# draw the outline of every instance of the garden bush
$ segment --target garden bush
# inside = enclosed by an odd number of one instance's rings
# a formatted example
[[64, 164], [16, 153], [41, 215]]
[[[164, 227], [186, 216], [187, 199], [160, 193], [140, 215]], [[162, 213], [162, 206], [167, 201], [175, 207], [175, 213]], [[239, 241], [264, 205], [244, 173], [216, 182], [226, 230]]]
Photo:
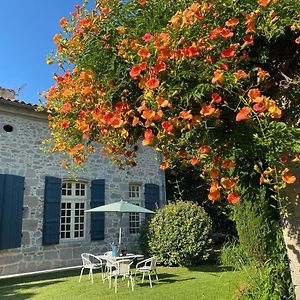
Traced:
[[248, 188], [243, 191], [243, 195], [247, 201], [240, 202], [240, 205], [233, 208], [233, 219], [235, 220], [239, 238], [239, 243], [242, 251], [251, 259], [263, 264], [272, 248], [272, 243], [276, 230], [275, 224], [277, 218], [275, 209], [270, 204], [271, 200], [266, 193], [266, 189], [262, 187], [257, 189], [250, 189]]
[[233, 217], [236, 223], [239, 239], [239, 246], [237, 247], [232, 245], [222, 250], [220, 262], [228, 266], [231, 262], [232, 267], [237, 268], [250, 265], [252, 270], [249, 274], [249, 286], [241, 295], [242, 299], [294, 299], [294, 289], [291, 281], [289, 265], [285, 246], [282, 235], [282, 229], [277, 207], [278, 203], [274, 199], [272, 192], [263, 187], [256, 189], [252, 188], [243, 189], [244, 198], [248, 201], [241, 202], [239, 206], [235, 206], [233, 210]]
[[211, 244], [211, 219], [203, 208], [192, 202], [176, 201], [165, 206], [159, 209], [153, 217], [145, 223], [141, 232], [141, 249], [148, 255], [156, 255], [159, 262], [169, 266], [173, 266], [177, 265], [184, 266], [189, 266], [200, 261], [208, 258], [208, 250]]
[[227, 243], [222, 247], [221, 252], [219, 258], [219, 264], [223, 267], [227, 267], [239, 270], [243, 269], [243, 267], [250, 265], [252, 261], [251, 260], [247, 254], [239, 244], [235, 242], [230, 242], [232, 243]]
[[236, 241], [228, 242], [222, 247], [219, 262], [221, 265], [231, 267], [238, 269], [242, 268], [244, 265], [248, 265], [252, 262], [257, 265], [263, 265], [266, 260], [268, 253], [270, 253], [272, 249], [272, 244], [273, 236], [272, 227], [277, 228], [271, 225], [275, 222], [276, 218], [274, 209], [270, 205], [270, 200], [266, 194], [266, 189], [263, 187], [253, 189], [245, 188], [241, 191], [243, 196], [247, 201], [240, 202], [239, 205], [233, 207], [231, 217], [235, 222], [238, 234], [238, 242]]
[[271, 253], [267, 256], [269, 257], [262, 267], [254, 269], [249, 275], [249, 279], [248, 281], [250, 284], [248, 288], [244, 290], [242, 294], [240, 299], [278, 299], [295, 300], [295, 294], [294, 287], [291, 280], [289, 268], [289, 263], [285, 246], [283, 239], [281, 227], [277, 229], [274, 246]]

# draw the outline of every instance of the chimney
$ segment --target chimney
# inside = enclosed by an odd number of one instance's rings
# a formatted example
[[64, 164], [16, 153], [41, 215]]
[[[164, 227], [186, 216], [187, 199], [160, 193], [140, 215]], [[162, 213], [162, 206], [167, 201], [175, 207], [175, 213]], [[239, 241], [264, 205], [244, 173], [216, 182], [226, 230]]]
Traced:
[[15, 99], [15, 95], [16, 95], [15, 91], [11, 89], [8, 89], [0, 87], [0, 98], [8, 99], [13, 100]]

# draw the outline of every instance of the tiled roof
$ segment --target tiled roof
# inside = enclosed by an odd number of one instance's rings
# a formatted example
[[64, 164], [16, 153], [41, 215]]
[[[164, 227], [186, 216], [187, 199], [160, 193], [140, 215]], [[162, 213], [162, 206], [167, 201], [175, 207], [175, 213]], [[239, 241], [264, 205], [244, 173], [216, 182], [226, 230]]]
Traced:
[[38, 105], [30, 103], [27, 103], [23, 101], [14, 99], [10, 99], [2, 97], [0, 97], [0, 103], [2, 103], [17, 106], [34, 110], [35, 109], [39, 106]]

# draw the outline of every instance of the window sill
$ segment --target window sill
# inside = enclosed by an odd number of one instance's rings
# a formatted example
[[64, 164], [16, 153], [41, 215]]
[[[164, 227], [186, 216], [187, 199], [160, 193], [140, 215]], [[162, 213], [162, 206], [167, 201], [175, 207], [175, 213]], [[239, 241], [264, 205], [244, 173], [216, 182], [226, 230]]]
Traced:
[[68, 239], [60, 239], [60, 244], [67, 244], [71, 243], [82, 242], [86, 240], [86, 238], [72, 238]]

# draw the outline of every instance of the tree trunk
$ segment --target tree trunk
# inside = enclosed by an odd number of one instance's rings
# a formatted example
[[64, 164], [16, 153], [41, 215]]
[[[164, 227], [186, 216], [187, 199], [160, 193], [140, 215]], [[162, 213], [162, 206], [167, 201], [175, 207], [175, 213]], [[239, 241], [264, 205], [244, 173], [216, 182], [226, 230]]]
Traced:
[[[289, 199], [287, 205], [287, 209], [286, 213], [282, 216], [283, 224], [283, 233], [289, 259], [292, 281], [295, 287], [296, 300], [300, 300], [300, 185], [296, 184], [288, 187], [285, 192]], [[300, 179], [300, 169], [295, 169], [291, 171], [297, 176], [298, 180]]]

